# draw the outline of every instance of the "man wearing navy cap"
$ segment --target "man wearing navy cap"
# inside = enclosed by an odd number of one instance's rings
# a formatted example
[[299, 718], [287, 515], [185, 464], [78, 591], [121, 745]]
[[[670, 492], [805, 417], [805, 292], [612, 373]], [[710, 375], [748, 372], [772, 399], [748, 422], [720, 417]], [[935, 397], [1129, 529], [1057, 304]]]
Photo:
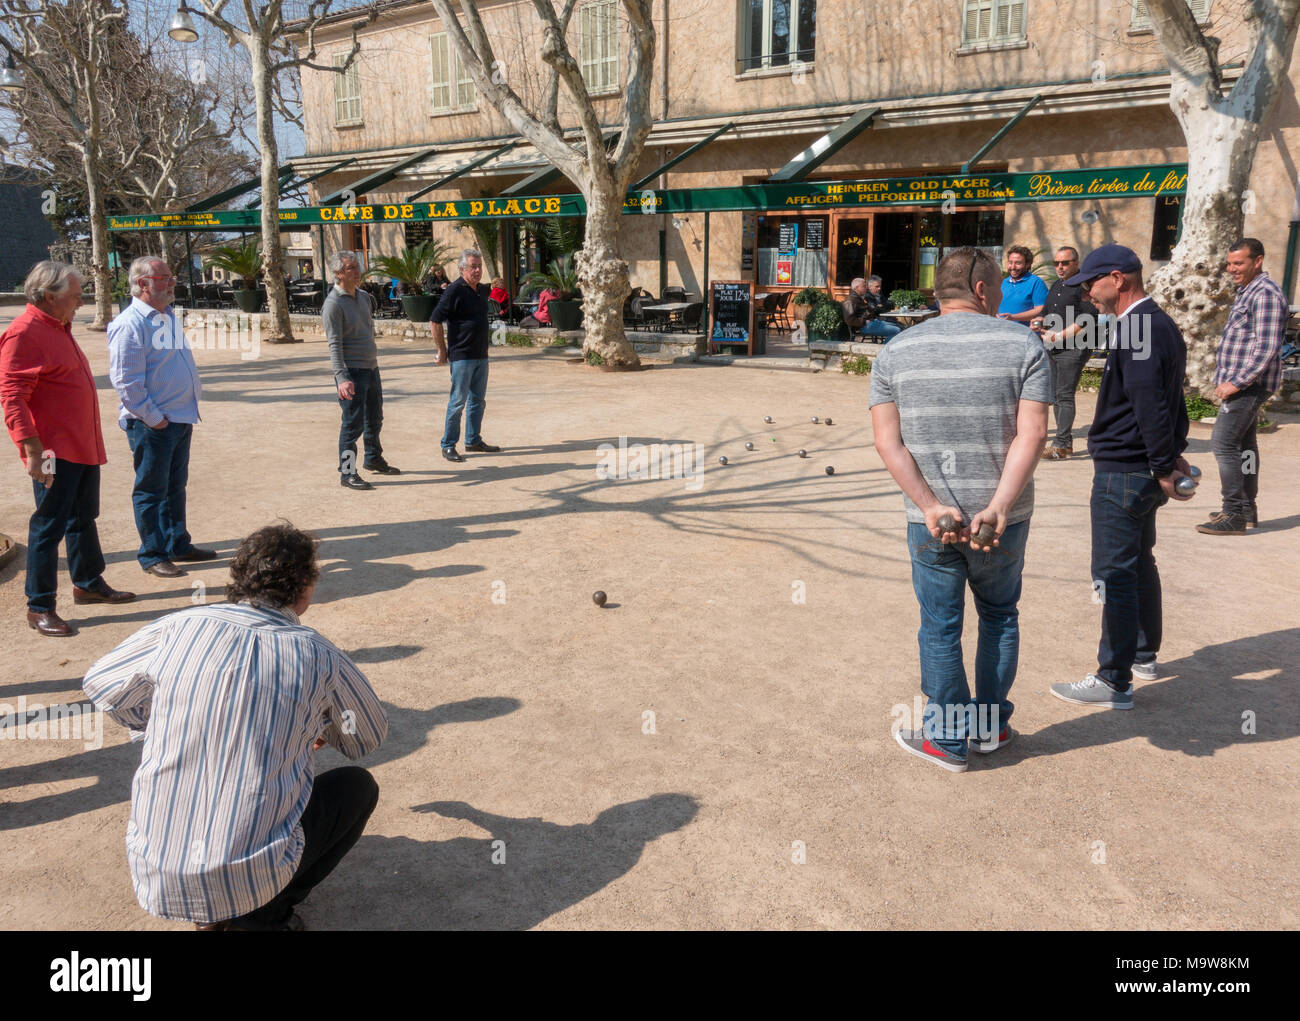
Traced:
[[1052, 684], [1051, 692], [1068, 703], [1125, 710], [1133, 708], [1133, 679], [1154, 680], [1158, 676], [1156, 660], [1162, 637], [1161, 584], [1154, 556], [1156, 510], [1170, 499], [1185, 500], [1175, 485], [1190, 467], [1182, 456], [1189, 427], [1183, 392], [1186, 346], [1177, 325], [1144, 291], [1141, 262], [1131, 249], [1111, 243], [1090, 253], [1066, 285], [1082, 284], [1091, 302], [1101, 311], [1118, 317], [1103, 375], [1088, 446], [1095, 473], [1091, 497], [1092, 571], [1094, 590], [1103, 607], [1097, 670], [1080, 682]]

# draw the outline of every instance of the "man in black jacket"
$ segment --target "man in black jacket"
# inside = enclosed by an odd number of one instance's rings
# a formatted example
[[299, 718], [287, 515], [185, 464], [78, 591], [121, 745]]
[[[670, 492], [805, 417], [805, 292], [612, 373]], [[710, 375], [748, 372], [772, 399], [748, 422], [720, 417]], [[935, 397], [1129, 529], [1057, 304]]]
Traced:
[[1067, 285], [1083, 284], [1092, 303], [1102, 311], [1119, 317], [1117, 330], [1109, 351], [1088, 444], [1095, 471], [1091, 502], [1093, 592], [1103, 607], [1097, 670], [1080, 682], [1052, 684], [1051, 693], [1073, 704], [1120, 709], [1133, 708], [1133, 679], [1154, 680], [1158, 676], [1156, 660], [1162, 637], [1161, 583], [1153, 554], [1156, 510], [1170, 499], [1190, 499], [1177, 491], [1176, 483], [1190, 469], [1182, 454], [1187, 444], [1188, 421], [1183, 392], [1186, 355], [1185, 342], [1175, 323], [1144, 291], [1140, 260], [1131, 249], [1111, 243], [1088, 254], [1079, 272], [1065, 281]]
[[459, 258], [460, 278], [448, 285], [432, 315], [432, 324], [446, 324], [446, 339], [434, 334], [437, 350], [435, 365], [450, 360], [451, 390], [441, 445], [444, 458], [453, 462], [462, 462], [466, 459], [455, 449], [460, 437], [462, 408], [466, 415], [466, 450], [480, 452], [499, 452], [501, 448], [484, 442], [481, 433], [488, 373], [489, 326], [487, 302], [490, 288], [481, 283], [483, 265], [481, 253], [466, 249]]

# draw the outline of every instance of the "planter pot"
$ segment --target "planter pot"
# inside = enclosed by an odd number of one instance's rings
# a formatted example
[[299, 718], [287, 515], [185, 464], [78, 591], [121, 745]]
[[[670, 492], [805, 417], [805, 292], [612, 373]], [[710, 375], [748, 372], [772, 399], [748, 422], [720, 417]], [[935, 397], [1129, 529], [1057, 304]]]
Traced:
[[406, 317], [412, 322], [428, 322], [435, 307], [435, 297], [431, 295], [419, 294], [421, 295], [403, 295], [400, 300]]
[[259, 312], [266, 302], [266, 288], [248, 289], [241, 288], [234, 290], [232, 296], [235, 303], [242, 312], [251, 314]]
[[800, 321], [805, 320], [814, 307], [812, 306], [791, 303], [790, 307], [791, 313], [794, 319]]
[[563, 331], [577, 330], [581, 319], [581, 304], [575, 300], [553, 300], [548, 303], [547, 307], [551, 320], [551, 324], [556, 330]]

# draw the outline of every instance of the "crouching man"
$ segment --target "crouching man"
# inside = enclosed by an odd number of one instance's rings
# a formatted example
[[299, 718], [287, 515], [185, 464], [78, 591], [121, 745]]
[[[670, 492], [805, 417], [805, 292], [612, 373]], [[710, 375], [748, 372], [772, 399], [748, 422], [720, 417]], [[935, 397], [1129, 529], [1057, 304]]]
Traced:
[[260, 529], [243, 541], [232, 563], [227, 603], [182, 610], [149, 624], [92, 666], [82, 685], [89, 698], [143, 742], [142, 760], [132, 783], [132, 808], [126, 836], [128, 862], [139, 904], [158, 917], [196, 922], [200, 929], [295, 930], [304, 927], [293, 908], [334, 869], [359, 838], [378, 800], [378, 786], [366, 770], [350, 765], [315, 776], [313, 751], [328, 743], [352, 760], [378, 749], [388, 730], [385, 712], [367, 680], [346, 655], [299, 619], [311, 603], [318, 575], [314, 538], [284, 522]]

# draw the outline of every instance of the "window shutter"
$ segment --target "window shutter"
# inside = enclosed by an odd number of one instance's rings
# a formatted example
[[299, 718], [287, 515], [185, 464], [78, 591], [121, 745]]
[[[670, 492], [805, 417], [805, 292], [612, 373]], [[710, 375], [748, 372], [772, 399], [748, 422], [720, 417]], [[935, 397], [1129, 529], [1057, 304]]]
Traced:
[[615, 0], [599, 0], [582, 6], [580, 13], [580, 62], [583, 78], [589, 90], [594, 93], [607, 91], [614, 87], [617, 76], [618, 48], [617, 35], [617, 10]]
[[[346, 72], [334, 74], [334, 90], [336, 109], [336, 126], [358, 122], [361, 118], [361, 102], [358, 64], [355, 59]], [[342, 68], [347, 61], [347, 53], [333, 55], [333, 65], [337, 68]]]
[[[1131, 30], [1141, 30], [1150, 29], [1152, 25], [1146, 3], [1141, 0], [1133, 0], [1133, 10], [1130, 25]], [[1211, 7], [1211, 0], [1187, 0], [1188, 5], [1197, 23], [1202, 24], [1208, 21]]]
[[450, 76], [448, 45], [449, 41], [445, 32], [431, 36], [432, 86], [431, 90], [432, 108], [435, 112], [451, 109]]
[[471, 76], [461, 62], [458, 54], [456, 58], [457, 76], [457, 109], [469, 109], [474, 107], [476, 103], [476, 87]]
[[1024, 0], [1000, 0], [998, 13], [999, 17], [998, 38], [1013, 40], [1019, 40], [1025, 38], [1025, 5]]

